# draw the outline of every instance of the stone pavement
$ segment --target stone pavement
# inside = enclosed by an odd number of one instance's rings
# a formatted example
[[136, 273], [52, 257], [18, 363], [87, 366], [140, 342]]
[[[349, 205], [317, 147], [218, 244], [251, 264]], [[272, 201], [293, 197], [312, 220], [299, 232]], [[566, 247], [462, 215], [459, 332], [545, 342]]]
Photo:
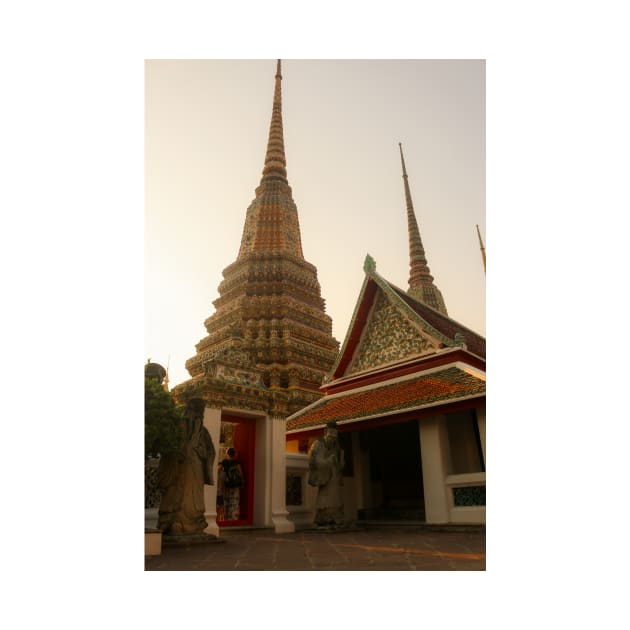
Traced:
[[163, 547], [161, 556], [145, 557], [145, 570], [185, 571], [266, 570], [284, 571], [299, 570], [346, 570], [357, 571], [388, 570], [485, 571], [485, 529], [479, 528], [444, 529], [410, 526], [378, 526], [355, 531], [323, 532], [309, 530], [288, 534], [276, 534], [271, 530], [222, 530], [221, 537], [227, 541], [223, 544], [203, 544], [178, 547]]

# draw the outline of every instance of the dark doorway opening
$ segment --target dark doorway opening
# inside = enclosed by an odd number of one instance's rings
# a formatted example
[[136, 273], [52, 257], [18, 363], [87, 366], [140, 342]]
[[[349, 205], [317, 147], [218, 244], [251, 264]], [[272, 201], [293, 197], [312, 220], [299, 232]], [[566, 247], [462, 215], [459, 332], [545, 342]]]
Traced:
[[218, 473], [217, 488], [217, 523], [220, 527], [252, 525], [253, 521], [253, 513], [255, 458], [255, 434], [256, 424], [254, 419], [235, 417], [223, 415], [221, 419], [221, 431], [217, 465], [224, 459], [229, 448], [234, 448], [236, 452], [236, 458], [240, 464], [244, 479], [242, 487], [235, 490], [227, 488]]
[[366, 518], [378, 518], [396, 520], [425, 520], [423, 483], [418, 422], [412, 421], [363, 430], [359, 433], [362, 450], [369, 458], [369, 469], [373, 504], [370, 509], [362, 510]]

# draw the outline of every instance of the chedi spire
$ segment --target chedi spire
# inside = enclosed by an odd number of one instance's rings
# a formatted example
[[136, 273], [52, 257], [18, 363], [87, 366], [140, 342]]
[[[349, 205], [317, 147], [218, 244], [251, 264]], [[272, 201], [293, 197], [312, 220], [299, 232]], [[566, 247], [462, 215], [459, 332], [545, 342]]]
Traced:
[[409, 288], [407, 292], [410, 296], [425, 303], [446, 315], [448, 314], [441, 292], [434, 283], [434, 279], [430, 272], [420, 234], [413, 206], [401, 143], [399, 143], [403, 175], [407, 211], [409, 242], [410, 266]]
[[262, 180], [277, 179], [287, 183], [286, 160], [284, 146], [282, 117], [281, 70], [281, 60], [278, 60], [275, 78], [275, 84], [273, 102], [272, 115]]
[[247, 211], [238, 260], [253, 254], [285, 253], [303, 261], [300, 229], [297, 210], [287, 178], [286, 163], [283, 134], [281, 82], [281, 63], [278, 59], [275, 81], [271, 121], [262, 177], [260, 183], [255, 192], [255, 197]]

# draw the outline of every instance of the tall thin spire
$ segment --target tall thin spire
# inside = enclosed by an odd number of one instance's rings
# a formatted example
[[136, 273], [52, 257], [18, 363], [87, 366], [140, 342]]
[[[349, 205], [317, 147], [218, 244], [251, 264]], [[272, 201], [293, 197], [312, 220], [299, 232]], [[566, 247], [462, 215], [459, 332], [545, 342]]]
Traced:
[[446, 307], [441, 293], [434, 283], [434, 279], [430, 272], [420, 234], [413, 206], [401, 142], [399, 144], [403, 175], [408, 222], [410, 266], [409, 288], [407, 292], [410, 296], [420, 300], [447, 315]]
[[267, 254], [285, 252], [302, 260], [303, 256], [297, 208], [287, 178], [286, 163], [283, 134], [281, 82], [281, 60], [277, 60], [272, 113], [265, 159], [261, 181], [255, 192], [255, 197], [248, 209], [238, 259], [254, 254]]
[[271, 179], [281, 179], [287, 183], [286, 161], [283, 136], [281, 82], [282, 78], [281, 71], [281, 60], [278, 60], [275, 78], [275, 84], [272, 114], [267, 149], [263, 171], [263, 181]]
[[482, 258], [483, 261], [484, 273], [486, 273], [486, 261], [485, 248], [480, 234], [479, 227], [480, 226], [476, 225], [480, 246]]

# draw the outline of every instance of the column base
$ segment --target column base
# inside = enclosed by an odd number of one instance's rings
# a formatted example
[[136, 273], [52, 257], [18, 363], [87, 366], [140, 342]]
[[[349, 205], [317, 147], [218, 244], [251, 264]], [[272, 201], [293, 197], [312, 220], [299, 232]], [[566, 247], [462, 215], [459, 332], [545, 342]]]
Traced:
[[287, 519], [289, 513], [285, 511], [272, 514], [272, 522], [274, 526], [274, 531], [279, 534], [286, 533], [291, 533], [295, 532], [295, 524]]
[[205, 513], [204, 516], [208, 524], [208, 525], [203, 532], [219, 537], [220, 528], [217, 524], [216, 519], [216, 514], [209, 514]]

